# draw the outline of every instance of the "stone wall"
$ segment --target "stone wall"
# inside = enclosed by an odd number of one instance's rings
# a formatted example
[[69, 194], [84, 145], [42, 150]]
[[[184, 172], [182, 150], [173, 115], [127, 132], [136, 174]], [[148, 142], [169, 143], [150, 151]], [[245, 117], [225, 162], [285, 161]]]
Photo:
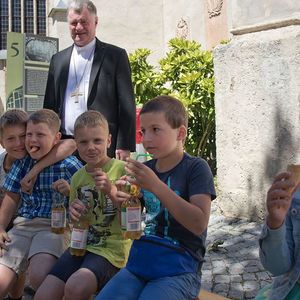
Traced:
[[[286, 165], [291, 162], [300, 162], [300, 31], [300, 26], [289, 9], [288, 14], [270, 16], [263, 21], [270, 20], [259, 27], [257, 22], [262, 19], [261, 15], [276, 11], [272, 5], [279, 1], [243, 1], [233, 10], [237, 16], [246, 16], [248, 11], [248, 18], [233, 20], [234, 27], [232, 32], [236, 33], [229, 44], [216, 47], [214, 53], [215, 75], [216, 79], [215, 86], [217, 157], [217, 175], [219, 195], [219, 204], [224, 213], [229, 216], [236, 216], [254, 219], [263, 218], [265, 214], [265, 200], [266, 192], [275, 174], [286, 169]], [[280, 1], [283, 7], [291, 4], [294, 11], [295, 1]], [[265, 11], [260, 11], [263, 2]]]

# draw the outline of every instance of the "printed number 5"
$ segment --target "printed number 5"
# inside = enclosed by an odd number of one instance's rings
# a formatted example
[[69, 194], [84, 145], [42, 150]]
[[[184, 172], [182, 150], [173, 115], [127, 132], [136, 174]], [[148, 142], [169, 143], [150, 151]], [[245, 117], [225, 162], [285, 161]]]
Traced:
[[11, 44], [11, 49], [12, 49], [16, 52], [14, 56], [13, 54], [12, 57], [14, 57], [18, 56], [19, 52], [19, 49], [16, 47], [20, 44], [16, 42], [15, 42]]

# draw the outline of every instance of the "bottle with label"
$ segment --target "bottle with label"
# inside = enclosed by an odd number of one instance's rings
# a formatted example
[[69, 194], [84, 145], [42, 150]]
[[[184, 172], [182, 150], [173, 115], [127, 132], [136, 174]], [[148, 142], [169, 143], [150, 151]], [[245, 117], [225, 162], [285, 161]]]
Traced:
[[90, 215], [89, 213], [90, 209], [90, 205], [88, 196], [83, 192], [79, 189], [78, 188], [77, 193], [78, 199], [85, 205], [86, 209], [82, 213], [78, 221], [73, 224], [71, 235], [70, 254], [76, 256], [83, 256], [86, 252], [87, 240], [89, 228], [90, 219]]
[[123, 237], [126, 239], [139, 239], [142, 233], [141, 226], [141, 203], [138, 197], [141, 189], [137, 186], [128, 182], [123, 185], [118, 185], [118, 188], [125, 192], [130, 194], [132, 196], [128, 200], [124, 201], [121, 206], [121, 226], [123, 233]]
[[66, 226], [66, 210], [64, 204], [65, 197], [61, 194], [53, 190], [52, 197], [51, 220], [51, 231], [54, 233], [59, 234], [63, 234], [65, 230]]

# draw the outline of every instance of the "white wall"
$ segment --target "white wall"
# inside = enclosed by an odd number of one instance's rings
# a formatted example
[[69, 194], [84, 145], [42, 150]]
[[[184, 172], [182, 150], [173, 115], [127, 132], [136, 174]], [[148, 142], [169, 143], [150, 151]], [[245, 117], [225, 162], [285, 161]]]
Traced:
[[[300, 26], [296, 19], [295, 24], [289, 26], [283, 21], [288, 19], [293, 20], [296, 9], [299, 13], [300, 2], [287, 0], [278, 1], [264, 0], [246, 0], [240, 1], [234, 0], [234, 11], [233, 29], [252, 25], [253, 30], [248, 33], [235, 35], [229, 44], [216, 47], [214, 53], [215, 79], [216, 130], [217, 148], [217, 175], [219, 195], [219, 204], [222, 210], [227, 215], [256, 219], [265, 217], [265, 203], [266, 193], [275, 175], [279, 172], [284, 171], [289, 163], [300, 163], [300, 110], [299, 106], [300, 96]], [[272, 24], [276, 20], [277, 26], [270, 30]], [[260, 22], [264, 22], [264, 26], [257, 26]]]
[[[171, 0], [150, 0], [146, 1], [132, 0], [116, 0], [112, 1], [102, 0], [93, 1], [97, 6], [99, 21], [96, 34], [98, 38], [106, 42], [125, 48], [129, 54], [139, 48], [149, 48], [153, 53], [150, 57], [150, 63], [156, 63], [162, 57], [167, 49], [167, 42], [172, 38], [176, 36], [176, 27], [181, 17], [188, 22], [189, 30], [189, 34], [188, 38], [195, 40], [201, 43], [204, 48], [206, 46], [204, 17], [203, 0], [179, 0], [175, 2]], [[70, 38], [64, 12], [60, 12], [55, 14], [54, 21], [51, 18], [48, 25], [49, 35], [55, 37], [59, 36], [60, 42], [60, 50], [68, 47], [72, 42]], [[52, 9], [50, 1], [49, 3], [49, 11]]]
[[236, 0], [232, 0], [232, 20], [234, 29], [241, 27], [248, 26], [252, 26], [256, 24], [263, 23], [269, 23], [284, 19], [291, 19], [300, 17], [300, 1], [296, 0]]

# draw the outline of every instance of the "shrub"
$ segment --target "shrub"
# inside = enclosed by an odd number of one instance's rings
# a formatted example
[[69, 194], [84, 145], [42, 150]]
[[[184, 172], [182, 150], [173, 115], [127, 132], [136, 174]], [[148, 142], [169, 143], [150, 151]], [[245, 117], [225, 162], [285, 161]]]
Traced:
[[211, 51], [202, 51], [199, 43], [177, 38], [169, 40], [169, 50], [164, 58], [159, 61], [159, 66], [156, 68], [148, 63], [147, 59], [151, 52], [149, 49], [137, 49], [134, 53], [129, 55], [132, 71], [132, 76], [137, 104], [143, 104], [148, 100], [158, 95], [165, 94], [171, 95], [181, 100], [186, 107], [189, 115], [189, 126], [188, 135], [185, 147], [187, 152], [192, 155], [202, 157], [207, 160], [215, 175], [216, 171], [215, 125], [214, 92], [214, 83], [213, 60]]

